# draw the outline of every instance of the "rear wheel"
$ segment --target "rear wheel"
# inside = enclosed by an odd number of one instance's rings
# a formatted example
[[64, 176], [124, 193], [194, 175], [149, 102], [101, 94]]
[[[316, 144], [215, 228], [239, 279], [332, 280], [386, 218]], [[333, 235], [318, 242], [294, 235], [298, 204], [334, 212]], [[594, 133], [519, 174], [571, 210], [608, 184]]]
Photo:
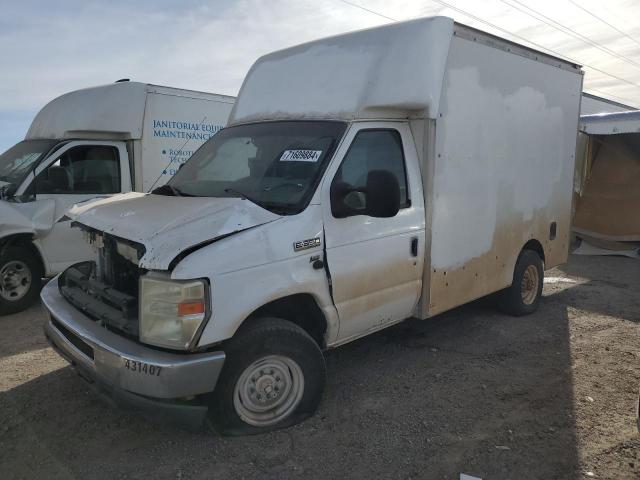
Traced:
[[511, 286], [500, 293], [498, 299], [498, 305], [501, 310], [511, 315], [518, 316], [526, 315], [535, 312], [539, 305], [542, 292], [544, 273], [542, 261], [538, 253], [532, 250], [523, 250], [518, 259], [514, 271], [513, 281]]
[[321, 399], [325, 381], [325, 365], [323, 355], [315, 341], [302, 329], [293, 323], [278, 318], [262, 318], [238, 332], [225, 348], [226, 361], [215, 390], [209, 398], [209, 417], [215, 429], [223, 434], [232, 435], [255, 434], [290, 426], [301, 421], [314, 413]]
[[0, 315], [16, 313], [25, 309], [37, 300], [41, 285], [42, 270], [37, 258], [31, 250], [17, 246], [11, 246], [4, 249], [0, 257]]

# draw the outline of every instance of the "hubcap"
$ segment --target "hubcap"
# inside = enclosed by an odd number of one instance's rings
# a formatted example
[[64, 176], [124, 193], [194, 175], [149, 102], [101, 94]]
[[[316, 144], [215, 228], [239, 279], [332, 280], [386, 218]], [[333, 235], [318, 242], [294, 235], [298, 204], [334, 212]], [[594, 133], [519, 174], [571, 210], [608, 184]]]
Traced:
[[18, 301], [24, 297], [30, 289], [32, 280], [31, 273], [27, 265], [23, 262], [18, 260], [14, 260], [3, 265], [0, 270], [0, 297], [9, 301]]
[[521, 292], [522, 300], [525, 305], [529, 305], [533, 304], [537, 297], [539, 284], [539, 277], [537, 268], [533, 265], [529, 265], [524, 272], [521, 283]]
[[258, 360], [245, 369], [237, 381], [234, 392], [234, 406], [237, 413], [243, 421], [251, 425], [262, 427], [276, 424], [292, 413], [301, 401], [304, 391], [304, 376], [298, 364], [290, 358], [278, 355], [271, 355]]

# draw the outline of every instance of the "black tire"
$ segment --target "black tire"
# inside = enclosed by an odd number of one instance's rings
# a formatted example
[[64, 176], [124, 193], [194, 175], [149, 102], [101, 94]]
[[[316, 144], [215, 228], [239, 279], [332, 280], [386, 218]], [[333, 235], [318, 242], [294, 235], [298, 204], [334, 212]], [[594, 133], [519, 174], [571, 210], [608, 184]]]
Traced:
[[[525, 249], [520, 254], [515, 266], [512, 285], [508, 288], [500, 292], [498, 296], [498, 308], [505, 313], [515, 316], [521, 316], [530, 314], [536, 311], [539, 305], [542, 292], [544, 274], [543, 263], [538, 253], [532, 250]], [[526, 271], [531, 268], [535, 268], [538, 277], [529, 283], [529, 290], [525, 285], [528, 281], [523, 281]], [[531, 295], [527, 298], [527, 289]], [[528, 278], [530, 278], [531, 271], [529, 271]], [[532, 290], [535, 286], [535, 292]]]
[[[276, 318], [262, 318], [252, 322], [239, 330], [224, 348], [226, 360], [215, 390], [206, 400], [209, 407], [209, 418], [212, 428], [224, 435], [245, 435], [261, 433], [287, 427], [300, 422], [314, 413], [319, 405], [324, 388], [326, 373], [324, 357], [316, 342], [302, 329], [291, 322]], [[258, 392], [262, 392], [262, 401], [267, 403], [266, 396], [274, 394], [274, 402], [293, 402], [286, 417], [278, 419], [276, 423], [258, 425], [250, 423], [255, 414], [251, 409], [251, 401], [260, 402]], [[296, 395], [278, 393], [276, 380], [281, 381], [276, 372], [284, 370], [268, 370], [256, 365], [267, 365], [280, 359], [295, 363], [285, 374], [297, 379], [302, 373], [303, 385], [302, 392], [292, 388], [279, 387], [287, 393], [298, 391]], [[257, 368], [260, 372], [253, 375], [247, 374]], [[276, 389], [264, 394], [265, 388], [271, 388]], [[240, 386], [256, 385], [243, 390]], [[244, 411], [248, 415], [242, 415], [239, 409]], [[298, 400], [285, 400], [294, 397]], [[275, 398], [276, 394], [283, 397]], [[297, 382], [291, 380], [291, 385]]]
[[[0, 315], [5, 315], [19, 312], [26, 309], [36, 301], [41, 289], [43, 272], [39, 261], [32, 250], [18, 246], [9, 246], [4, 249], [0, 255], [0, 299]], [[9, 286], [6, 282], [9, 281], [8, 276], [25, 273], [27, 270], [30, 277], [30, 283], [19, 282], [28, 287], [26, 292], [18, 294], [13, 286]]]

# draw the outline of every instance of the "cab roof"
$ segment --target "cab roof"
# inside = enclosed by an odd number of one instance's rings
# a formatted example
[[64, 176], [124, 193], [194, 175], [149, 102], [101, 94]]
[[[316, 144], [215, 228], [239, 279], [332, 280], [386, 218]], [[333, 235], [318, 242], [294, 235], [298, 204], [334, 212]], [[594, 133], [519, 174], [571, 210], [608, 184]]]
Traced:
[[396, 23], [322, 39], [265, 55], [256, 61], [246, 76], [230, 118], [230, 124], [272, 119], [304, 119], [321, 118], [350, 119], [362, 117], [406, 117], [406, 110], [426, 111], [431, 117], [437, 113], [447, 55], [454, 28], [453, 20], [446, 17], [430, 17]]

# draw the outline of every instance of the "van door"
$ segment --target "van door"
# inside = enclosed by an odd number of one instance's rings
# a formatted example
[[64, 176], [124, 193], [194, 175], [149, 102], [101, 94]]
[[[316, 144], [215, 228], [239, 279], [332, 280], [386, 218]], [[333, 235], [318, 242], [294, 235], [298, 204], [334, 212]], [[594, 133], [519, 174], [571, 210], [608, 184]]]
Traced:
[[35, 193], [36, 201], [50, 199], [55, 201], [54, 223], [51, 230], [45, 235], [38, 239], [45, 261], [49, 275], [59, 273], [72, 264], [90, 258], [91, 253], [79, 230], [70, 228], [71, 220], [65, 215], [70, 207], [77, 203], [94, 198], [110, 196], [122, 192], [130, 191], [131, 185], [127, 150], [124, 142], [92, 141], [73, 141], [64, 146], [42, 162], [36, 171], [35, 179], [29, 189]]
[[[400, 122], [363, 122], [353, 124], [346, 136], [329, 169], [322, 187], [322, 197], [325, 232], [326, 259], [331, 281], [333, 299], [340, 317], [339, 342], [346, 341], [410, 316], [420, 296], [424, 255], [425, 221], [422, 187], [414, 142], [408, 124]], [[398, 180], [401, 192], [401, 209], [393, 218], [375, 218], [357, 211], [366, 209], [366, 196], [359, 192], [351, 192], [344, 200], [355, 213], [345, 218], [333, 218], [329, 191], [333, 182], [346, 182], [350, 187], [364, 188], [369, 170], [390, 170]]]

